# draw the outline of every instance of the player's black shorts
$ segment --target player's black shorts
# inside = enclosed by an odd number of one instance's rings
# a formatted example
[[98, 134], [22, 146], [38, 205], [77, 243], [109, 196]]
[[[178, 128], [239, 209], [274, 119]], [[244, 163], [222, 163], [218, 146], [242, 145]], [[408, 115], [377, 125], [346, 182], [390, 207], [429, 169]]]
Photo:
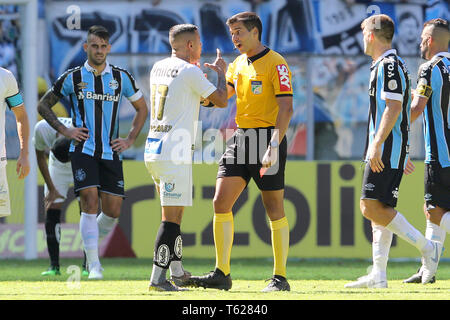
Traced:
[[79, 191], [91, 187], [97, 187], [99, 191], [119, 196], [124, 197], [124, 183], [122, 161], [118, 159], [112, 160], [107, 160], [96, 158], [80, 152], [71, 152], [70, 155], [74, 180], [74, 189], [76, 194], [78, 195]]
[[277, 149], [272, 150], [278, 150], [278, 162], [268, 169], [262, 178], [260, 177], [261, 161], [265, 153], [270, 142], [273, 131], [273, 126], [266, 128], [256, 128], [248, 129], [238, 128], [231, 139], [227, 143], [226, 149], [220, 160], [217, 178], [222, 177], [240, 176], [245, 180], [247, 185], [252, 177], [259, 189], [264, 191], [284, 189], [285, 182], [284, 177], [287, 154], [287, 142], [285, 136]]
[[427, 206], [429, 205], [438, 206], [444, 209], [450, 209], [450, 167], [443, 168], [439, 163], [435, 163], [429, 164], [425, 163], [424, 187], [425, 193], [424, 198]]
[[394, 208], [397, 204], [400, 183], [403, 175], [403, 169], [393, 169], [387, 166], [383, 170], [381, 173], [372, 172], [370, 165], [366, 162], [363, 179], [361, 199], [374, 199]]

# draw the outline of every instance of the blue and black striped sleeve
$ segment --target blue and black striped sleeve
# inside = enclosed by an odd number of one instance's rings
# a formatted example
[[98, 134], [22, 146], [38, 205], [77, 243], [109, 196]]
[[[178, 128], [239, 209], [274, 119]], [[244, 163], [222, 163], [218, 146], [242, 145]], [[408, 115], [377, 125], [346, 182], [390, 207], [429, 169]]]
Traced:
[[59, 77], [54, 83], [51, 89], [54, 94], [61, 98], [69, 95], [75, 92], [74, 91], [74, 90], [72, 78], [72, 70], [68, 70]]
[[391, 59], [384, 59], [381, 65], [383, 69], [383, 86], [381, 94], [381, 98], [384, 100], [387, 99], [394, 100], [403, 101], [403, 90], [401, 72], [400, 67], [398, 63], [395, 59], [389, 58]]
[[142, 93], [137, 85], [135, 80], [131, 74], [127, 71], [126, 70], [122, 70], [122, 76], [121, 74], [122, 84], [122, 92], [125, 97], [130, 101], [133, 102], [141, 98], [142, 97]]

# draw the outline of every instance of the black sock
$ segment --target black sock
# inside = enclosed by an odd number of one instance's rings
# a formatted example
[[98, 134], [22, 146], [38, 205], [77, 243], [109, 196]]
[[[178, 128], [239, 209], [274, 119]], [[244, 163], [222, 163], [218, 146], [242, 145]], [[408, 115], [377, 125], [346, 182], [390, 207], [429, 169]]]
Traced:
[[176, 259], [181, 259], [181, 255], [177, 250], [177, 254], [175, 254], [175, 245], [177, 237], [180, 235], [180, 226], [175, 223], [164, 221], [160, 224], [155, 243], [153, 263], [158, 266], [165, 269], [169, 268], [170, 262]]
[[46, 215], [45, 225], [47, 245], [51, 263], [51, 266], [58, 267], [59, 269], [59, 253], [60, 231], [60, 222], [61, 210], [57, 209], [48, 209]]

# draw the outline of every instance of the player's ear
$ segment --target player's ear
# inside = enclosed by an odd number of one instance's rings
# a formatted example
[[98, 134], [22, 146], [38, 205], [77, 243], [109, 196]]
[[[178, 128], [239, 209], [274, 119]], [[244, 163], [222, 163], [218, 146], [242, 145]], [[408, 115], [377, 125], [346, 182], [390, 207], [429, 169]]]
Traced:
[[111, 50], [111, 44], [108, 43], [107, 49], [107, 53], [109, 54]]
[[87, 42], [84, 42], [83, 44], [83, 48], [86, 53], [87, 51], [87, 46], [88, 46]]

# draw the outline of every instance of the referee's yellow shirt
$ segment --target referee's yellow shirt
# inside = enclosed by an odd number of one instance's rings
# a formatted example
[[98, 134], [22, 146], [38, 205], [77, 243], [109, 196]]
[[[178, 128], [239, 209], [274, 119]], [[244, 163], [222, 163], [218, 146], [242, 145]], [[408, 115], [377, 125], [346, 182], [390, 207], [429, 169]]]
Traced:
[[245, 54], [238, 56], [228, 67], [226, 78], [228, 84], [234, 87], [236, 94], [236, 101], [237, 107], [235, 122], [239, 128], [255, 128], [275, 126], [279, 108], [275, 97], [294, 95], [291, 80], [291, 73], [287, 63], [283, 57], [278, 53], [267, 48], [259, 54], [250, 58]]

